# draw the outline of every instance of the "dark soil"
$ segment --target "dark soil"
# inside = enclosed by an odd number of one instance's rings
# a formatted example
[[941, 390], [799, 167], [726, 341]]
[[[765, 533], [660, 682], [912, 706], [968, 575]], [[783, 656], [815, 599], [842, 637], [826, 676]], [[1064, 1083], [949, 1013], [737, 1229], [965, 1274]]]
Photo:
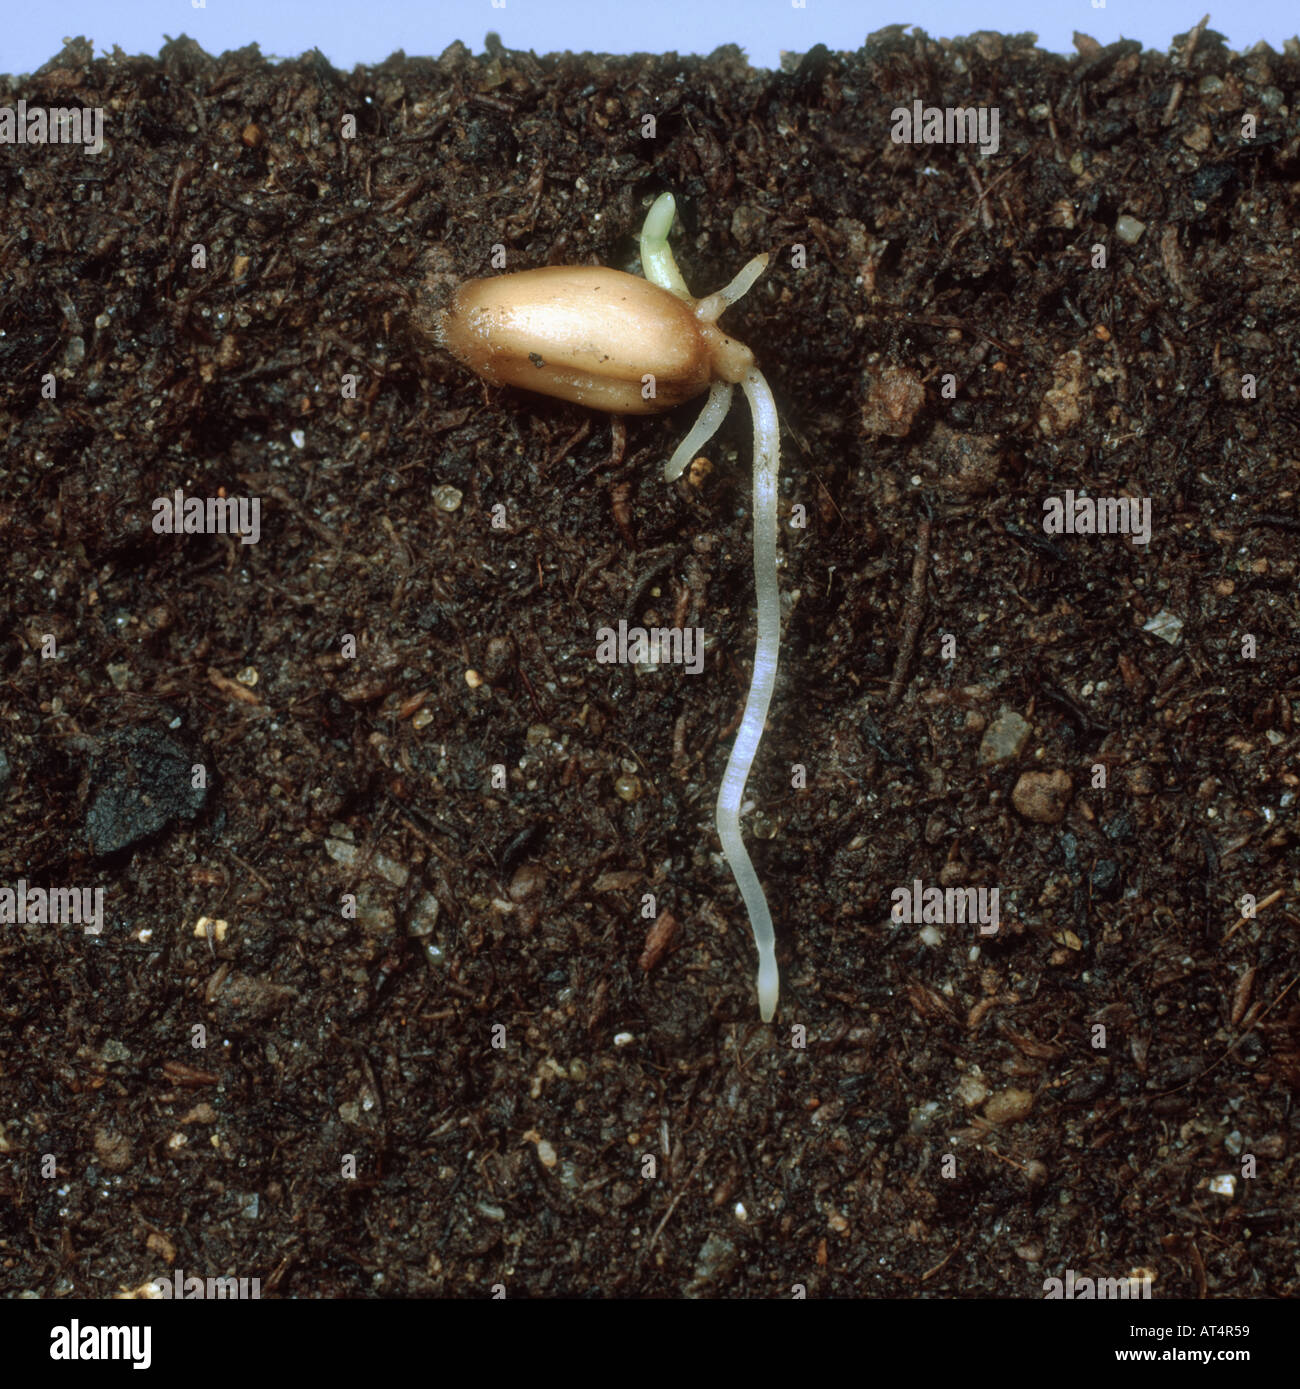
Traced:
[[[0, 925], [0, 1293], [102, 1297], [171, 1271], [261, 1278], [263, 1296], [791, 1296], [1040, 1296], [1047, 1276], [1153, 1272], [1155, 1296], [1294, 1296], [1300, 1016], [1297, 534], [1300, 530], [1300, 48], [1232, 55], [1213, 31], [1175, 37], [1169, 55], [1084, 40], [1069, 59], [988, 32], [951, 44], [893, 27], [852, 55], [816, 50], [769, 74], [729, 47], [702, 59], [448, 52], [340, 74], [316, 54], [274, 65], [253, 48], [212, 58], [183, 38], [153, 57], [95, 59], [81, 38], [0, 102], [104, 107], [104, 152], [57, 146], [0, 149], [0, 513], [3, 517], [0, 886], [104, 888], [103, 934], [68, 925]], [[420, 334], [431, 301], [505, 247], [508, 269], [581, 262], [637, 270], [636, 231], [654, 194], [678, 195], [677, 260], [697, 295], [717, 288], [762, 249], [773, 265], [723, 322], [758, 354], [782, 409], [785, 650], [745, 831], [777, 918], [783, 994], [776, 1025], [758, 1023], [749, 926], [713, 831], [713, 801], [747, 686], [753, 639], [748, 420], [739, 404], [691, 480], [665, 485], [661, 466], [699, 407], [627, 420], [625, 451], [607, 415], [483, 384]], [[620, 620], [705, 628], [704, 674], [596, 664], [596, 629]], [[892, 893], [915, 882], [1000, 889], [999, 934], [891, 921]], [[1043, 533], [1043, 501], [1066, 491], [1152, 499], [1152, 539]], [[154, 533], [152, 502], [175, 492], [261, 498], [261, 540]], [[998, 106], [1001, 149], [891, 143], [892, 110], [913, 103]], [[647, 971], [644, 894], [681, 929]], [[985, 733], [1028, 724], [997, 756]]]

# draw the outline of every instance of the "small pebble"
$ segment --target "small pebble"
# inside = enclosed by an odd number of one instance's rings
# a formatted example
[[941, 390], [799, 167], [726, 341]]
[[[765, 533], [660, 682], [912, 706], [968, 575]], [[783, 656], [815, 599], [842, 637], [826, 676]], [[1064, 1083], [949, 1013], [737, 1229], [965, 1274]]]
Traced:
[[1159, 788], [1159, 783], [1153, 770], [1149, 765], [1142, 763], [1128, 769], [1126, 776], [1129, 792], [1134, 795], [1143, 796], [1154, 794]]
[[1031, 725], [1019, 714], [1012, 710], [1002, 709], [985, 731], [978, 754], [978, 763], [983, 766], [1014, 760], [1020, 756], [1032, 733]]
[[711, 1286], [725, 1283], [734, 1269], [739, 1257], [739, 1252], [733, 1243], [717, 1235], [709, 1235], [697, 1255], [693, 1281], [684, 1289], [686, 1297], [694, 1297]]
[[424, 892], [417, 900], [408, 920], [407, 930], [409, 935], [420, 938], [432, 935], [436, 929], [440, 913], [440, 905], [437, 898], [432, 893]]
[[865, 378], [866, 400], [862, 413], [863, 431], [871, 436], [906, 437], [925, 402], [925, 389], [918, 375], [908, 367], [889, 366], [878, 372], [868, 371]]
[[[329, 857], [336, 862], [346, 866], [351, 866], [356, 862], [358, 851], [356, 846], [351, 841], [350, 831], [344, 831], [348, 834], [348, 838], [334, 837], [324, 839], [324, 846]], [[337, 825], [333, 827], [336, 831], [342, 828]]]
[[963, 1104], [970, 1108], [975, 1108], [984, 1102], [988, 1095], [987, 1085], [978, 1077], [973, 1075], [965, 1075], [957, 1084], [957, 1094]]
[[508, 886], [508, 894], [511, 901], [517, 903], [522, 902], [544, 890], [546, 879], [545, 869], [538, 864], [526, 863], [520, 865], [515, 871]]
[[1145, 623], [1142, 630], [1155, 635], [1170, 645], [1177, 644], [1181, 636], [1183, 625], [1181, 618], [1163, 609]]
[[1072, 791], [1072, 779], [1063, 769], [1052, 773], [1028, 772], [1021, 775], [1012, 793], [1012, 800], [1016, 810], [1027, 819], [1036, 823], [1057, 824], [1064, 819]]
[[1120, 240], [1127, 244], [1136, 244], [1141, 238], [1145, 230], [1145, 224], [1137, 219], [1127, 214], [1123, 214], [1116, 221], [1116, 233]]
[[1030, 1091], [1013, 1087], [1000, 1091], [991, 1098], [984, 1107], [984, 1116], [989, 1122], [999, 1125], [1016, 1122], [1024, 1118], [1030, 1113], [1033, 1103], [1033, 1095]]
[[105, 1127], [99, 1127], [94, 1134], [93, 1143], [95, 1155], [99, 1165], [112, 1172], [123, 1172], [133, 1164], [133, 1144], [127, 1136]]

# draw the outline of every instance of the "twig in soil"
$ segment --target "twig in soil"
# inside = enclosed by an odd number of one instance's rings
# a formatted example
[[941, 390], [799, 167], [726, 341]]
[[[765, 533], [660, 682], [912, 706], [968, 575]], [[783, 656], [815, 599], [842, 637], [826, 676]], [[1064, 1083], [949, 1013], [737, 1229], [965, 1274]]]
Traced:
[[237, 863], [255, 878], [268, 893], [273, 891], [272, 884], [252, 866], [227, 846], [224, 851]]
[[1202, 1080], [1218, 1067], [1286, 996], [1300, 979], [1298, 974], [1287, 984], [1273, 1002], [1259, 1012], [1252, 1022], [1233, 1040], [1224, 1052], [1201, 1073], [1183, 1084], [1161, 1093], [1154, 1098], [1161, 1098], [1189, 1087]]
[[671, 1200], [667, 1209], [647, 1244], [645, 1252], [651, 1253], [659, 1237], [692, 1182], [712, 1152], [711, 1146], [704, 1151]]
[[913, 563], [910, 594], [905, 604], [899, 647], [886, 700], [887, 706], [894, 704], [901, 694], [907, 670], [913, 655], [925, 606], [925, 585], [929, 559], [929, 548], [932, 525], [930, 518], [924, 518], [918, 529], [917, 548]]
[[944, 1258], [937, 1264], [933, 1266], [922, 1275], [920, 1279], [921, 1284], [925, 1282], [938, 1273], [948, 1264], [961, 1247], [960, 1241], [958, 1241]]
[[1253, 919], [1264, 909], [1280, 899], [1284, 894], [1284, 889], [1277, 889], [1257, 904], [1254, 915], [1250, 917], [1241, 917], [1225, 936], [1222, 943], [1226, 945], [1240, 928], [1246, 925], [1248, 921]]

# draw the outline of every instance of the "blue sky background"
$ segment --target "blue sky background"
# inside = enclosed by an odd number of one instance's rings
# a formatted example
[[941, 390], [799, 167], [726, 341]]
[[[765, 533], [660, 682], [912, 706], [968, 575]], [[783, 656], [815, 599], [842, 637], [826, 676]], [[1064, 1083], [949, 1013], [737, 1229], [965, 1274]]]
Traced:
[[[0, 23], [0, 73], [31, 73], [61, 49], [64, 36], [86, 35], [99, 53], [115, 43], [129, 53], [157, 54], [165, 36], [190, 35], [212, 54], [256, 42], [268, 56], [289, 57], [317, 46], [337, 68], [374, 63], [400, 48], [412, 55], [436, 55], [458, 37], [477, 53], [487, 32], [495, 29], [508, 47], [545, 52], [562, 51], [706, 53], [726, 42], [739, 42], [755, 66], [778, 67], [782, 50], [804, 52], [820, 41], [833, 49], [857, 49], [867, 33], [891, 23], [918, 24], [936, 37], [962, 35], [981, 29], [1037, 33], [1042, 47], [1069, 53], [1075, 29], [1106, 43], [1124, 36], [1164, 51], [1173, 35], [1191, 29], [1210, 0], [1108, 0], [1094, 9], [1095, 0], [896, 0], [806, 0], [806, 8], [796, 10], [790, 0], [567, 0], [506, 0], [500, 9], [485, 0], [207, 0], [200, 10], [193, 0], [64, 0], [48, 5], [2, 0], [7, 13]], [[1211, 11], [1211, 27], [1226, 35], [1231, 47], [1243, 49], [1264, 38], [1277, 49], [1300, 30], [1300, 0], [1259, 0]]]

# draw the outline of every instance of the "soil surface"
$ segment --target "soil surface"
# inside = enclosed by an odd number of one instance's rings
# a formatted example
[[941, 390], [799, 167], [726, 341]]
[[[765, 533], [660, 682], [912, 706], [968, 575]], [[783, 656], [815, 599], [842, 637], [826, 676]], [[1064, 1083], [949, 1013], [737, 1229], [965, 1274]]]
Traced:
[[[1295, 1094], [1300, 1082], [1297, 535], [1300, 531], [1300, 47], [1233, 54], [1210, 28], [1174, 37], [1168, 55], [1079, 37], [1069, 58], [990, 32], [947, 43], [895, 26], [851, 54], [815, 50], [764, 73], [729, 46], [704, 59], [448, 51], [340, 73], [315, 53], [277, 65], [252, 48], [214, 58], [183, 38], [153, 57], [96, 57], [81, 38], [27, 80], [0, 79], [0, 106], [103, 108], [104, 149], [12, 144], [0, 149], [1, 888], [103, 889], [102, 930], [9, 917], [0, 927], [0, 1294], [107, 1297], [167, 1274], [259, 1277], [263, 1297], [790, 1297], [1041, 1297], [1046, 1277], [1151, 1275], [1155, 1296], [1297, 1296]], [[676, 257], [694, 294], [716, 290], [761, 250], [772, 265], [723, 323], [758, 356], [782, 416], [782, 664], [742, 824], [776, 919], [783, 994], [775, 1025], [758, 1022], [750, 926], [714, 832], [713, 803], [748, 685], [754, 638], [749, 424], [742, 404], [679, 484], [661, 472], [700, 404], [625, 421], [483, 382], [428, 342], [430, 312], [462, 278], [559, 263], [638, 269], [636, 232], [661, 191], [677, 195]], [[703, 673], [597, 663], [597, 629], [619, 623], [703, 629]], [[260, 500], [260, 536], [157, 533], [153, 505], [182, 495]], [[1046, 532], [1044, 503], [1068, 495], [1149, 501], [1150, 536]], [[998, 109], [998, 148], [892, 139], [913, 103]], [[999, 926], [895, 919], [916, 884], [998, 890]]]

